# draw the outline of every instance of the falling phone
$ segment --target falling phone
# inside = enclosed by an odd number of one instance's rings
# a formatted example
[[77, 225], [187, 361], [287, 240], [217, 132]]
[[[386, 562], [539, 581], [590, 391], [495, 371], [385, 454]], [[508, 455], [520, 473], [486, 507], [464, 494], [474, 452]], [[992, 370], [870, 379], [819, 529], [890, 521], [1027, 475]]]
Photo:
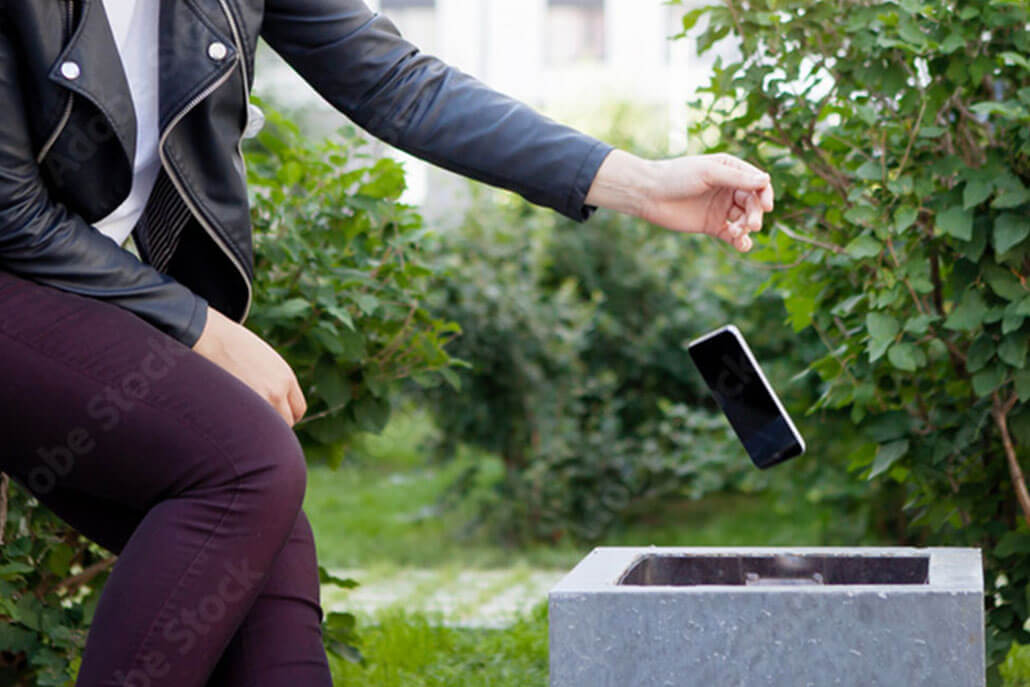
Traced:
[[740, 332], [734, 325], [728, 325], [705, 335], [690, 343], [688, 349], [691, 357], [753, 462], [759, 468], [764, 469], [805, 453], [806, 446], [803, 439], [761, 370], [754, 356]]

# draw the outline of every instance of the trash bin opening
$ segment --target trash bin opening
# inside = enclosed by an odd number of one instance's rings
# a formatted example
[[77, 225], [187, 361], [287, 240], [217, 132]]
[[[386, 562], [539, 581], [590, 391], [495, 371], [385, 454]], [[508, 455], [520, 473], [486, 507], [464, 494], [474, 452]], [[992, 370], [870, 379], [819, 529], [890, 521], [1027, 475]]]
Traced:
[[771, 586], [802, 585], [919, 585], [928, 583], [929, 556], [839, 556], [792, 554], [788, 555], [646, 555], [636, 560], [616, 584], [628, 586], [691, 586], [710, 585]]

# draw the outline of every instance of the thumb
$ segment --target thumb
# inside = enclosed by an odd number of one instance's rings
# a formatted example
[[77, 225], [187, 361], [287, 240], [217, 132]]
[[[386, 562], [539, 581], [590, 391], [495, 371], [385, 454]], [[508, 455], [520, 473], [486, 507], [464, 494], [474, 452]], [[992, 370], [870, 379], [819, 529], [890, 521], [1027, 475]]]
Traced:
[[759, 191], [770, 184], [769, 175], [742, 161], [728, 156], [724, 158], [714, 158], [704, 169], [704, 181], [712, 187], [723, 187], [748, 191]]

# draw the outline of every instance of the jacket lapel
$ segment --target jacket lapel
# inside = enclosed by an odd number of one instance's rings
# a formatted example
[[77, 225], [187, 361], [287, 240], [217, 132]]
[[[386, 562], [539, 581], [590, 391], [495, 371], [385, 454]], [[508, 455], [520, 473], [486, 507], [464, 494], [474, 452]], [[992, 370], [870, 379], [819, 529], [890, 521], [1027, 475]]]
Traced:
[[49, 78], [89, 100], [107, 117], [131, 167], [135, 158], [136, 134], [136, 120], [130, 92], [116, 44], [107, 17], [102, 0], [79, 0], [80, 10], [79, 22], [70, 40], [49, 71]]
[[236, 64], [237, 53], [230, 28], [217, 2], [212, 0], [161, 0], [160, 65], [160, 125], [162, 132], [176, 123], [179, 114], [190, 107], [193, 101]]

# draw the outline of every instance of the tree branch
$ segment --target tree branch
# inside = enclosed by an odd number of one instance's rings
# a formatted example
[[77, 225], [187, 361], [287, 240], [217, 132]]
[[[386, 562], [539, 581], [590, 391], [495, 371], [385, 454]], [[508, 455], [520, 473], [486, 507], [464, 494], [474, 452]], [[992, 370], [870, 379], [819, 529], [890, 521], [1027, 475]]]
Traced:
[[1018, 399], [1018, 395], [1014, 393], [1008, 400], [1003, 402], [997, 391], [993, 395], [993, 403], [992, 414], [1001, 436], [1012, 483], [1015, 493], [1026, 523], [1030, 526], [1030, 496], [1022, 469], [1019, 463], [1014, 443], [1010, 434], [1007, 423], [1008, 414], [1015, 405]]
[[56, 584], [53, 591], [65, 590], [71, 592], [76, 590], [87, 584], [99, 575], [114, 565], [118, 558], [113, 556], [96, 563], [86, 568], [81, 572], [75, 575], [65, 579]]
[[791, 239], [819, 247], [837, 254], [841, 254], [845, 252], [844, 248], [838, 245], [818, 240], [798, 233], [781, 224], [777, 224], [777, 228], [785, 234]]

